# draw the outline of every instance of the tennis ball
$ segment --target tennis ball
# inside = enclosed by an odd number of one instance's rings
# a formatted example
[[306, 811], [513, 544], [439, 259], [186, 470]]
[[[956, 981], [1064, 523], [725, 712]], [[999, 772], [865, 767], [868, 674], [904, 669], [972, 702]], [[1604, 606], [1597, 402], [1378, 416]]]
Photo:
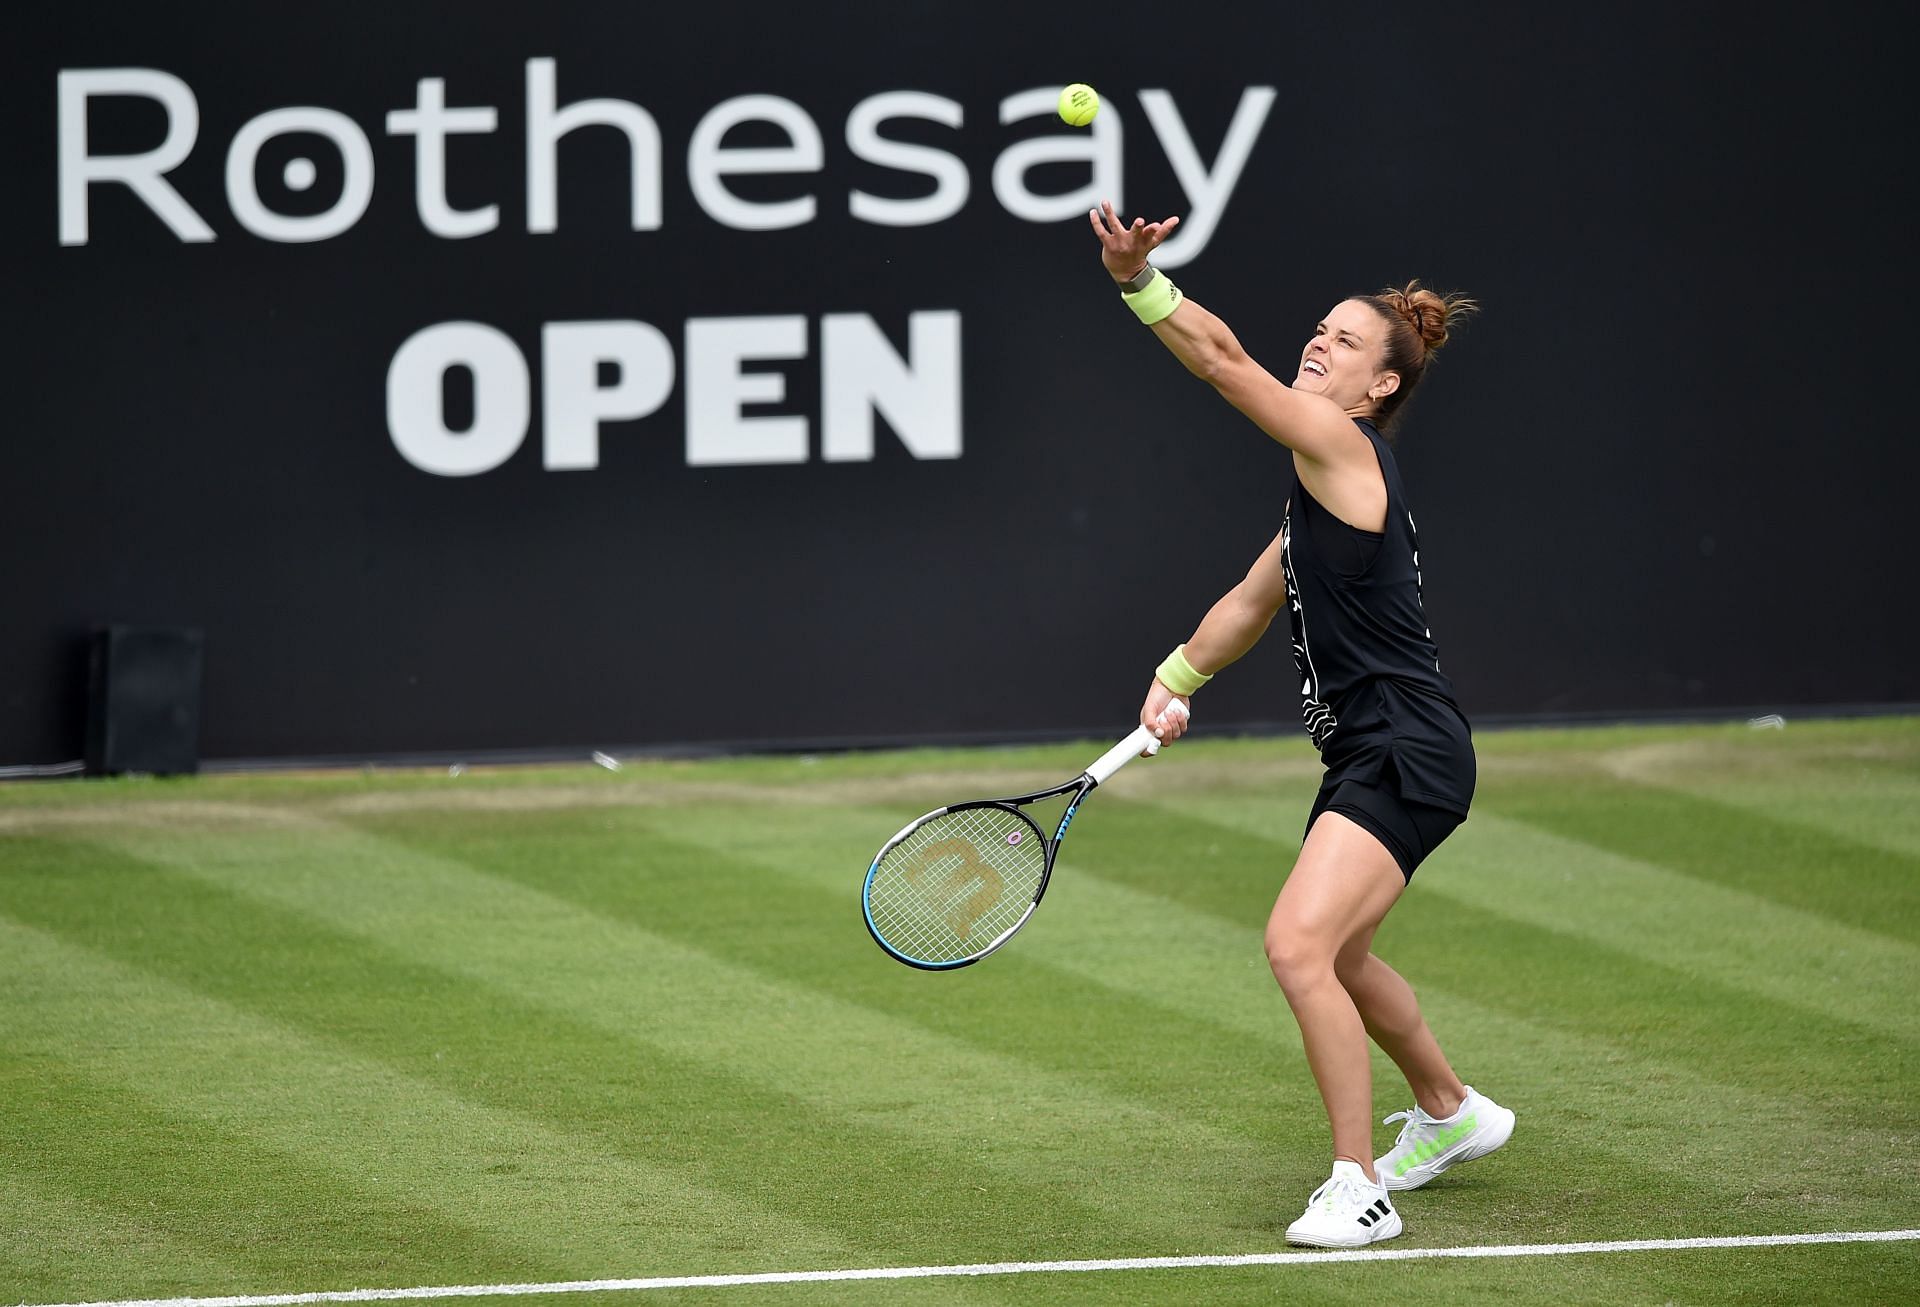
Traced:
[[1061, 92], [1058, 101], [1058, 115], [1068, 125], [1079, 127], [1088, 125], [1098, 113], [1100, 103], [1098, 93], [1090, 86], [1080, 82], [1066, 86]]

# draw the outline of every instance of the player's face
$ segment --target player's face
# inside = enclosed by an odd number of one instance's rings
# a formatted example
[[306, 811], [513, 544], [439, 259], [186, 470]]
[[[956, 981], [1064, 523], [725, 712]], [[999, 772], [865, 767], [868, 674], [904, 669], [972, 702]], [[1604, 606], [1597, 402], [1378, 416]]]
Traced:
[[1293, 388], [1325, 395], [1346, 411], [1363, 407], [1387, 384], [1379, 366], [1384, 358], [1386, 325], [1375, 310], [1359, 300], [1346, 300], [1335, 306], [1318, 325], [1303, 351]]

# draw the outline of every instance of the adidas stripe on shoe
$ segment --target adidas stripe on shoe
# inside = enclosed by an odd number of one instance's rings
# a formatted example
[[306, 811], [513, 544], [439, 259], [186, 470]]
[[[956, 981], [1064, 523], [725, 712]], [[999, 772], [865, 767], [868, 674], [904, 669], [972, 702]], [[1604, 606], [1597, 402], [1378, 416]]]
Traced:
[[1286, 1239], [1289, 1244], [1333, 1248], [1356, 1248], [1402, 1234], [1402, 1220], [1383, 1186], [1368, 1180], [1358, 1164], [1348, 1161], [1336, 1161], [1329, 1179], [1312, 1194], [1305, 1213], [1288, 1227]]
[[1385, 1187], [1395, 1191], [1417, 1188], [1455, 1165], [1487, 1155], [1502, 1146], [1511, 1135], [1515, 1121], [1514, 1113], [1467, 1086], [1466, 1099], [1451, 1117], [1436, 1120], [1416, 1105], [1411, 1111], [1391, 1114], [1385, 1122], [1405, 1121], [1393, 1149], [1376, 1160], [1376, 1170]]

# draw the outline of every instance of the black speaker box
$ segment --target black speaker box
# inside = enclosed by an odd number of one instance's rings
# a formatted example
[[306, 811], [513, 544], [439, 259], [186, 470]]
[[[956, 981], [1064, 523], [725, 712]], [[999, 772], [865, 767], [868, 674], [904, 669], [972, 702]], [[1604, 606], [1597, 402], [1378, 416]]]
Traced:
[[198, 771], [199, 724], [204, 640], [200, 631], [176, 628], [148, 628], [114, 625], [96, 632], [91, 645], [87, 769], [92, 774], [142, 773], [160, 775], [191, 773]]

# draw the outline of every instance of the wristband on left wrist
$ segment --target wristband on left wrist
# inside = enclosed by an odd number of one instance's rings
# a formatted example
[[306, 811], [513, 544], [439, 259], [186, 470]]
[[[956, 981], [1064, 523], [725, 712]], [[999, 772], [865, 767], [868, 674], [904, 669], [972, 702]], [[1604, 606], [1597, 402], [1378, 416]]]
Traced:
[[1145, 288], [1135, 293], [1122, 289], [1122, 300], [1145, 325], [1152, 325], [1168, 317], [1177, 309], [1182, 298], [1180, 290], [1168, 277], [1154, 269], [1148, 268]]

